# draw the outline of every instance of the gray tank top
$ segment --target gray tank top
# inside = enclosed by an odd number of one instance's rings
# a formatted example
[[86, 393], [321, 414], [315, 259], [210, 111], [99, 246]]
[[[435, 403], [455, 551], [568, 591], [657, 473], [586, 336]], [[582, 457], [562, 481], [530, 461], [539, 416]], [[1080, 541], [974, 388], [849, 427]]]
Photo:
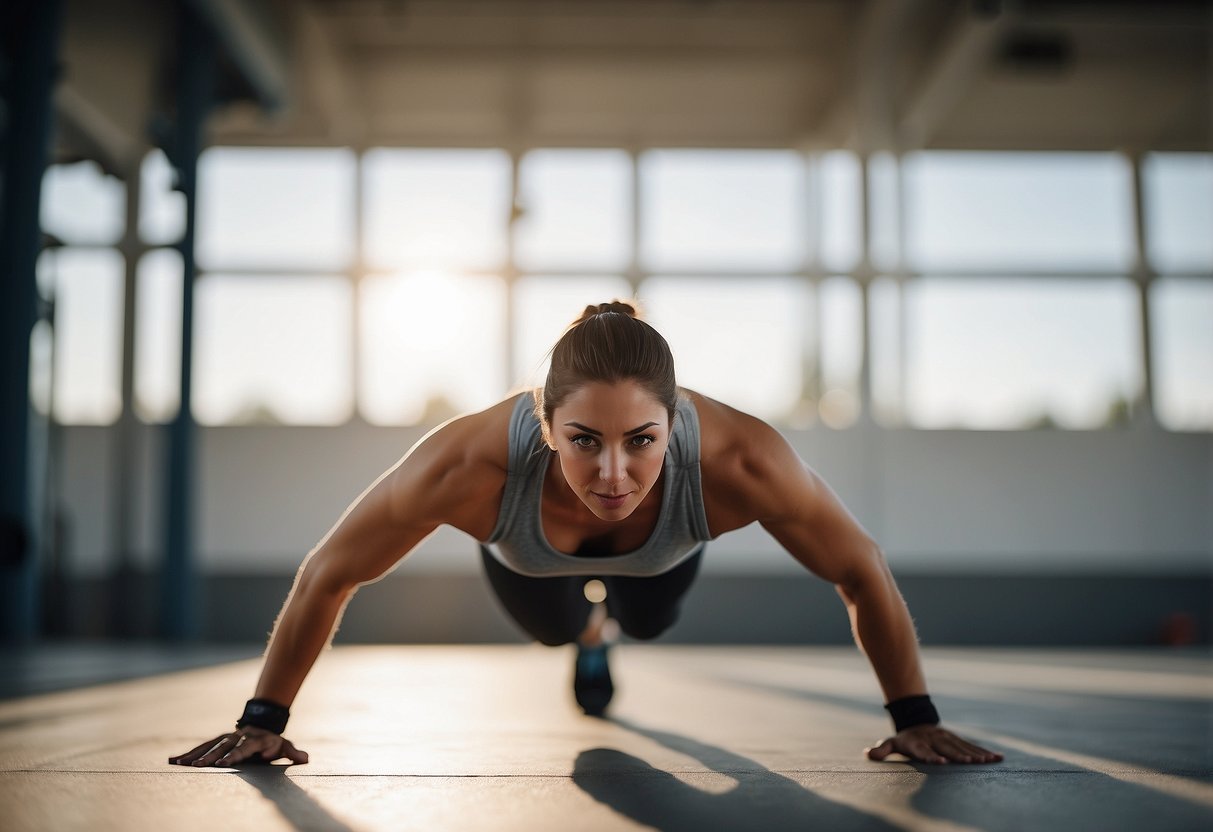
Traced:
[[602, 556], [569, 555], [555, 549], [544, 537], [540, 512], [544, 478], [554, 452], [543, 442], [540, 424], [533, 411], [534, 401], [532, 393], [524, 393], [517, 398], [509, 425], [509, 457], [507, 479], [496, 526], [484, 545], [495, 558], [512, 571], [532, 577], [586, 575], [652, 576], [667, 572], [700, 549], [710, 537], [702, 497], [699, 451], [700, 437], [698, 417], [694, 405], [683, 397], [679, 398], [664, 463], [664, 482], [658, 521], [650, 538], [639, 548], [626, 554]]

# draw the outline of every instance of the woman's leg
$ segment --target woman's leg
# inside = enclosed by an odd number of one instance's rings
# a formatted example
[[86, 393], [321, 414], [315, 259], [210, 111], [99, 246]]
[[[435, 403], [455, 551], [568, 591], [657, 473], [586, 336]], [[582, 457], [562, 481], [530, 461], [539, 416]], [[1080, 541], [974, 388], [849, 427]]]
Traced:
[[609, 613], [619, 624], [623, 631], [634, 638], [647, 640], [655, 638], [674, 624], [679, 615], [682, 599], [696, 577], [704, 550], [702, 545], [697, 552], [670, 571], [651, 577], [625, 577], [619, 576], [603, 578], [607, 593], [606, 602]]
[[588, 579], [580, 577], [529, 577], [514, 572], [498, 562], [486, 548], [480, 546], [485, 571], [491, 585], [504, 609], [524, 631], [545, 645], [554, 646], [575, 642], [586, 627], [592, 604], [585, 598], [584, 585]]

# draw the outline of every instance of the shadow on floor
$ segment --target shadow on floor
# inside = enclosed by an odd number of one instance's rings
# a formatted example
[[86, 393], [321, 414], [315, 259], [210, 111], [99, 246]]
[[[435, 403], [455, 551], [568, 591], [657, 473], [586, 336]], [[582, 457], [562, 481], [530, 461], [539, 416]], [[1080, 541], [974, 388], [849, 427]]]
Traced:
[[923, 815], [991, 832], [1101, 830], [1149, 830], [1153, 832], [1189, 832], [1208, 827], [1213, 813], [1208, 806], [1182, 800], [1152, 789], [1095, 772], [1083, 770], [1057, 771], [1054, 760], [1011, 752], [1017, 766], [1032, 767], [1035, 762], [1045, 770], [1007, 771], [995, 768], [978, 771], [973, 766], [914, 766], [929, 775], [911, 800], [911, 806]]
[[254, 787], [273, 804], [284, 819], [296, 829], [311, 832], [355, 832], [352, 828], [331, 815], [326, 809], [303, 789], [286, 776], [286, 771], [294, 766], [288, 765], [253, 764], [240, 765], [237, 770], [237, 776]]
[[[1139, 829], [1184, 831], [1209, 827], [1213, 812], [1208, 805], [1060, 761], [984, 743], [1005, 754], [1007, 767], [913, 765], [928, 776], [910, 802], [921, 814], [993, 832], [1019, 832], [1023, 830], [1074, 829], [1078, 818], [1082, 829]], [[1102, 712], [1096, 703], [1071, 701], [1069, 708], [1057, 709], [941, 697], [941, 712], [960, 716], [962, 721], [983, 723], [1002, 735], [1021, 738], [1060, 750], [1123, 761], [1137, 757], [1158, 757], [1157, 751], [1170, 749], [1169, 766], [1143, 764], [1147, 768], [1207, 784], [1207, 725], [1201, 715], [1207, 712], [1207, 703], [1163, 700], [1120, 700], [1113, 717]], [[884, 711], [877, 706], [822, 693], [783, 686], [730, 679], [734, 683], [782, 695], [872, 713]], [[1138, 748], [1138, 733], [1149, 738], [1152, 725], [1154, 748]], [[1177, 721], [1160, 731], [1163, 714], [1169, 714]]]
[[592, 798], [630, 820], [667, 832], [699, 832], [705, 829], [822, 830], [878, 830], [891, 832], [897, 828], [878, 818], [815, 795], [791, 779], [766, 768], [752, 760], [678, 734], [647, 728], [625, 720], [611, 719], [613, 723], [701, 761], [707, 767], [736, 781], [736, 786], [721, 794], [707, 792], [679, 780], [673, 774], [657, 769], [638, 757], [610, 748], [594, 748], [581, 752], [574, 763], [573, 782]]
[[[946, 695], [933, 695], [945, 722], [982, 726], [991, 732], [1071, 752], [1092, 756], [1206, 782], [1213, 773], [1213, 704], [1207, 700], [1108, 696], [1088, 694], [1033, 693], [1029, 701], [987, 700]], [[803, 688], [748, 680], [735, 677], [714, 676], [712, 680], [875, 715], [887, 716], [881, 706], [873, 701], [860, 701]]]

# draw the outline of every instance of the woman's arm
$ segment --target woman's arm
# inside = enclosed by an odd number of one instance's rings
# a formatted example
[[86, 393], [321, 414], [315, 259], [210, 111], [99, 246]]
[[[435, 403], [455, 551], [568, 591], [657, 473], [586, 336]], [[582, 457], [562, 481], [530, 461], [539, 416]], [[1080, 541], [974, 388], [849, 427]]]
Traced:
[[[483, 412], [451, 421], [427, 435], [411, 451], [363, 492], [303, 562], [271, 635], [255, 696], [288, 709], [310, 669], [335, 632], [345, 606], [360, 586], [379, 579], [441, 524], [453, 525], [480, 539], [488, 537], [496, 520], [506, 469], [506, 427], [512, 399]], [[306, 762], [308, 756], [277, 734], [248, 725], [203, 744], [168, 762], [195, 766], [230, 765], [258, 755], [265, 760], [285, 756], [296, 762]]]
[[[713, 536], [758, 521], [794, 557], [816, 575], [834, 584], [848, 609], [856, 642], [871, 662], [887, 703], [928, 694], [913, 623], [879, 545], [860, 525], [825, 482], [798, 455], [783, 436], [764, 422], [701, 397], [697, 397], [703, 431], [702, 461], [706, 510]], [[895, 751], [925, 762], [993, 762], [1002, 757], [979, 748], [934, 725], [922, 725], [902, 731], [869, 751], [870, 758], [882, 759]]]

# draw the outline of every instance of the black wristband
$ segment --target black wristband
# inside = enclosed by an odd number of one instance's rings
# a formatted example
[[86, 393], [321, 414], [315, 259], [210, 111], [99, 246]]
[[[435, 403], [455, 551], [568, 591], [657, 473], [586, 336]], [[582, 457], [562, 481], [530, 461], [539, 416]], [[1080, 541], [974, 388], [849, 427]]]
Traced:
[[280, 735], [284, 731], [289, 718], [289, 708], [280, 705], [267, 699], [254, 698], [249, 700], [246, 704], [243, 714], [236, 724], [237, 729], [251, 725]]
[[939, 715], [929, 696], [924, 694], [906, 697], [891, 702], [885, 705], [893, 720], [897, 732], [919, 725], [926, 724], [935, 725], [940, 722]]

